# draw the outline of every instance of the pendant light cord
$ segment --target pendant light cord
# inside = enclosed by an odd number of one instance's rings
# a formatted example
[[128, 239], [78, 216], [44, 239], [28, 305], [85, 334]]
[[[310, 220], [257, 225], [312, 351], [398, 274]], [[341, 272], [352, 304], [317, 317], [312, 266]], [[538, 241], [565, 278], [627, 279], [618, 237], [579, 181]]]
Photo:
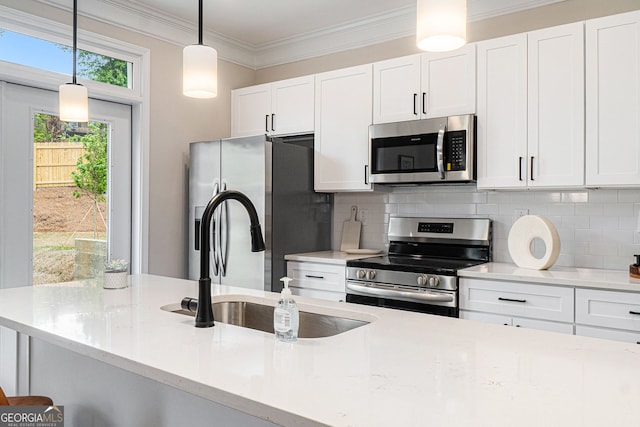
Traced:
[[73, 54], [72, 75], [72, 83], [77, 85], [76, 72], [76, 62], [77, 40], [77, 0], [74, 0], [73, 5], [74, 3], [73, 16], [73, 51], [72, 56]]
[[198, 44], [201, 45], [203, 44], [203, 0], [199, 0], [199, 23], [198, 40]]

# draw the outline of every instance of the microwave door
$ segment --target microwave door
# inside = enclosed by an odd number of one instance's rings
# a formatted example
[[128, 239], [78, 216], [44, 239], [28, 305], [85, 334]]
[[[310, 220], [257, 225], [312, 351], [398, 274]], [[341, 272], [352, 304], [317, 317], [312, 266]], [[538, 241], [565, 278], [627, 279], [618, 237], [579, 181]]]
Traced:
[[438, 132], [420, 135], [379, 138], [371, 140], [371, 174], [372, 182], [384, 183], [399, 182], [413, 182], [426, 179], [433, 180], [440, 179], [439, 157], [438, 150]]

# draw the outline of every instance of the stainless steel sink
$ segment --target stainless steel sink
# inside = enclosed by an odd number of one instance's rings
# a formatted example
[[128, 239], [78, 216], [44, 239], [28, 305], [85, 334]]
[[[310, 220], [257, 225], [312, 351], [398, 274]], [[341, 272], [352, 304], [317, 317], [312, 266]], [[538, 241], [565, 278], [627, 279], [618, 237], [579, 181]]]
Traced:
[[[273, 318], [274, 306], [247, 301], [215, 301], [212, 303], [215, 321], [262, 331], [269, 333], [274, 333], [273, 326]], [[300, 310], [298, 338], [319, 338], [333, 336], [370, 323], [370, 321], [343, 317]], [[164, 310], [194, 317], [196, 313], [180, 308], [180, 304], [172, 304], [160, 307]]]

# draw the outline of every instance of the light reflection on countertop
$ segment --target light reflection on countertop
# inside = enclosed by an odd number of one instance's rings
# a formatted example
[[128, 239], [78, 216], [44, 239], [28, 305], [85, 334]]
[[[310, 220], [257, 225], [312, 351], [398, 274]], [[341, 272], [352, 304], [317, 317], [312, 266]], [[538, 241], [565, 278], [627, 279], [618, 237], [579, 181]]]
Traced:
[[[196, 282], [155, 276], [132, 276], [130, 288], [104, 291], [98, 284], [41, 286], [0, 290], [0, 324], [76, 352], [204, 398], [283, 425], [382, 426], [436, 425], [449, 426], [638, 426], [640, 408], [640, 345], [531, 330], [512, 328], [478, 322], [299, 297], [295, 298], [303, 309], [319, 310], [328, 314], [346, 312], [375, 319], [372, 323], [329, 338], [302, 339], [293, 344], [278, 342], [272, 334], [220, 323], [212, 328], [194, 328], [193, 318], [161, 310], [160, 306], [179, 302], [185, 296], [197, 296]], [[214, 299], [237, 294], [275, 304], [278, 294], [214, 285]]]

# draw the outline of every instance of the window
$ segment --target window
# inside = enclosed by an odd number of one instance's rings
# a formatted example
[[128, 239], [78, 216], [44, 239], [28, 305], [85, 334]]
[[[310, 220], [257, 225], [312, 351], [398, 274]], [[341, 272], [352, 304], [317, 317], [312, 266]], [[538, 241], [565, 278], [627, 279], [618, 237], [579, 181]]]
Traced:
[[[0, 60], [49, 71], [70, 75], [72, 74], [72, 47], [48, 41], [11, 31], [0, 29]], [[127, 88], [132, 88], [132, 78], [133, 64], [123, 60], [80, 49], [77, 53], [77, 75], [82, 78]]]

